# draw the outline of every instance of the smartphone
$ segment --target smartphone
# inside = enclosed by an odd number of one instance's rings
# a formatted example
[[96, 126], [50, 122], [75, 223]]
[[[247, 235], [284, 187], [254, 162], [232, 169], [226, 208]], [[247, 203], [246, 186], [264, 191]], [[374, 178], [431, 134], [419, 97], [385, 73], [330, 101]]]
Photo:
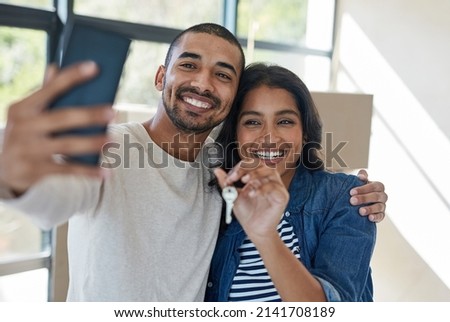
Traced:
[[[131, 40], [124, 35], [84, 23], [75, 20], [65, 25], [59, 45], [57, 54], [58, 60], [58, 65], [63, 68], [77, 62], [88, 60], [95, 61], [99, 68], [99, 73], [95, 78], [72, 89], [68, 92], [59, 97], [50, 105], [49, 109], [56, 109], [72, 107], [89, 107], [98, 104], [113, 104], [121, 77], [124, 64], [128, 55], [129, 48]], [[71, 135], [86, 136], [100, 134], [106, 132], [106, 126], [93, 126], [81, 128], [73, 129], [68, 131], [55, 133], [55, 135]], [[92, 165], [98, 165], [99, 159], [99, 154], [86, 154], [84, 155], [75, 155], [67, 156], [70, 162], [82, 163]]]

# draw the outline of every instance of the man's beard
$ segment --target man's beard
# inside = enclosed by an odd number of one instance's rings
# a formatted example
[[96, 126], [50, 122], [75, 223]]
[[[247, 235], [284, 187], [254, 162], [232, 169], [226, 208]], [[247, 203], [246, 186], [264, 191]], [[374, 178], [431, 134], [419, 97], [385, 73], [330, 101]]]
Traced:
[[[165, 89], [162, 93], [163, 99], [163, 104], [167, 114], [171, 120], [174, 125], [182, 132], [187, 134], [191, 134], [195, 133], [198, 134], [210, 131], [222, 122], [223, 118], [219, 120], [215, 120], [211, 117], [205, 121], [201, 123], [195, 122], [195, 119], [202, 117], [191, 111], [186, 111], [187, 117], [181, 114], [181, 109], [175, 104], [172, 108], [169, 107], [165, 98]], [[176, 99], [182, 101], [181, 94], [187, 92], [191, 92], [197, 95], [203, 96], [213, 101], [213, 105], [211, 109], [217, 108], [221, 106], [221, 102], [219, 98], [209, 94], [200, 94], [193, 88], [185, 88], [178, 88], [175, 94]]]

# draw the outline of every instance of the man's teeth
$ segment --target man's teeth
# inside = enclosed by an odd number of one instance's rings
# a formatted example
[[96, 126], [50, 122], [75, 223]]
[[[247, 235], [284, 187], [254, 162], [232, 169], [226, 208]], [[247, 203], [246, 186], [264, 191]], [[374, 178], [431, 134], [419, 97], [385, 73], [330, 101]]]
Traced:
[[256, 152], [256, 154], [259, 158], [264, 159], [271, 159], [283, 157], [284, 153], [283, 152], [277, 151], [264, 152], [258, 151], [260, 152]]
[[184, 101], [194, 106], [205, 109], [210, 108], [210, 104], [204, 102], [188, 97], [186, 97], [185, 99], [184, 97]]

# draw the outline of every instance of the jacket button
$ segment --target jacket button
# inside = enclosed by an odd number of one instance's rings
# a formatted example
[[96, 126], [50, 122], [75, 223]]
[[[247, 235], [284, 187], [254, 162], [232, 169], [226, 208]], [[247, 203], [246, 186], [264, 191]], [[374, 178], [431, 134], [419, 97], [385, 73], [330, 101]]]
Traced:
[[289, 217], [290, 216], [290, 212], [288, 211], [286, 211], [285, 214], [286, 217]]
[[213, 286], [213, 283], [212, 282], [208, 282], [207, 284], [207, 288], [208, 286], [209, 288]]

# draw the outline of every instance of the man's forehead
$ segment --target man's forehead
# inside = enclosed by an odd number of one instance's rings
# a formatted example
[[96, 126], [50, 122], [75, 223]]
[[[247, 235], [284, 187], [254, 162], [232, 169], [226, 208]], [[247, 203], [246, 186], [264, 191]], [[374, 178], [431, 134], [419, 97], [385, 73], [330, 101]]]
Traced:
[[235, 66], [237, 71], [240, 71], [240, 65], [241, 55], [238, 47], [225, 39], [213, 34], [203, 33], [198, 33], [190, 32], [182, 36], [174, 48], [173, 57], [175, 60], [186, 53], [194, 54], [199, 56], [199, 58], [207, 59], [211, 59], [219, 61], [224, 61]]

